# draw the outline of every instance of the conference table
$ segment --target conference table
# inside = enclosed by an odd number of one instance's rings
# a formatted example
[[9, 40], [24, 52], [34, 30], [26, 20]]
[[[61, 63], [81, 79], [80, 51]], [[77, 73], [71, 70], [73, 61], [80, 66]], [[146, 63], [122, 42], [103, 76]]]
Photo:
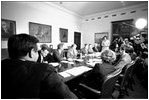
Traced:
[[[73, 79], [82, 75], [83, 74], [88, 72], [92, 70], [95, 65], [95, 64], [100, 63], [102, 63], [102, 61], [100, 57], [100, 54], [102, 53], [95, 53], [93, 54], [89, 54], [85, 56], [78, 59], [70, 59], [63, 61], [62, 61], [59, 63], [58, 64], [54, 63], [53, 62], [53, 66], [59, 66], [58, 74], [61, 76], [65, 83], [66, 82], [67, 82]], [[52, 64], [51, 62], [50, 64]]]

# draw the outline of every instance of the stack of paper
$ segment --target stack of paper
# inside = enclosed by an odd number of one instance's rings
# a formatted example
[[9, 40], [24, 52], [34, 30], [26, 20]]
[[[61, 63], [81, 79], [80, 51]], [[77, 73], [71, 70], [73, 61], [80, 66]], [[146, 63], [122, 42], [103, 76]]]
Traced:
[[66, 61], [61, 61], [61, 63], [63, 63], [74, 64], [74, 62]]
[[65, 78], [72, 76], [71, 75], [67, 73], [65, 71], [63, 72], [58, 73]]
[[92, 69], [93, 68], [89, 68], [85, 66], [79, 66], [81, 67], [77, 67], [70, 69], [66, 71], [65, 72], [74, 76], [77, 76], [83, 73]]
[[82, 59], [75, 59], [75, 61], [81, 62], [85, 61]]
[[60, 64], [58, 63], [48, 63], [53, 66], [58, 66]]
[[68, 61], [61, 61], [61, 63], [68, 63]]
[[86, 64], [92, 67], [94, 67], [96, 63], [94, 62], [89, 62]]

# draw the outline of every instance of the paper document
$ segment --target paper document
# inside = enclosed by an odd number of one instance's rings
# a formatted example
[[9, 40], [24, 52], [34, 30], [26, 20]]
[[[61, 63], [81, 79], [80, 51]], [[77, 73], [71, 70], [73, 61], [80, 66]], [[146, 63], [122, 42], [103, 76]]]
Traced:
[[81, 62], [85, 61], [82, 59], [75, 59], [75, 61]]
[[58, 73], [65, 78], [72, 76], [71, 75], [67, 73], [65, 71], [63, 72]]
[[61, 61], [61, 63], [68, 63], [68, 61]]
[[94, 62], [88, 62], [87, 65], [91, 65], [89, 66], [94, 67], [96, 63]]
[[58, 63], [48, 63], [53, 66], [58, 66], [60, 64]]
[[92, 69], [93, 68], [89, 68], [85, 66], [79, 66], [81, 67], [77, 67], [70, 69], [66, 71], [65, 72], [74, 76], [77, 76], [83, 73]]
[[94, 62], [102, 62], [102, 59], [98, 59], [94, 58], [93, 61]]
[[74, 62], [68, 61], [61, 61], [61, 63], [63, 63], [74, 64]]

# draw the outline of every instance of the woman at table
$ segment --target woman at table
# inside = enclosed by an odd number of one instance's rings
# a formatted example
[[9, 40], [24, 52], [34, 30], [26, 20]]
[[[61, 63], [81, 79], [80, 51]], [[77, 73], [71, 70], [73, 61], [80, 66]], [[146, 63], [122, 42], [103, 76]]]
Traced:
[[78, 53], [76, 49], [77, 45], [75, 44], [73, 44], [69, 49], [67, 53], [67, 59], [71, 59], [69, 58], [74, 59], [78, 58], [77, 57], [77, 56]]

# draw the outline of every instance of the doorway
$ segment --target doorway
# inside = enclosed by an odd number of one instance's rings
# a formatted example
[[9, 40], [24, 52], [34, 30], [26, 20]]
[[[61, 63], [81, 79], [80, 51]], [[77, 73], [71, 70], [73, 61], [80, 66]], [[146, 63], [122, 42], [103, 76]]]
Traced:
[[77, 48], [75, 49], [80, 50], [81, 48], [81, 33], [79, 32], [74, 32], [74, 42], [77, 46]]

